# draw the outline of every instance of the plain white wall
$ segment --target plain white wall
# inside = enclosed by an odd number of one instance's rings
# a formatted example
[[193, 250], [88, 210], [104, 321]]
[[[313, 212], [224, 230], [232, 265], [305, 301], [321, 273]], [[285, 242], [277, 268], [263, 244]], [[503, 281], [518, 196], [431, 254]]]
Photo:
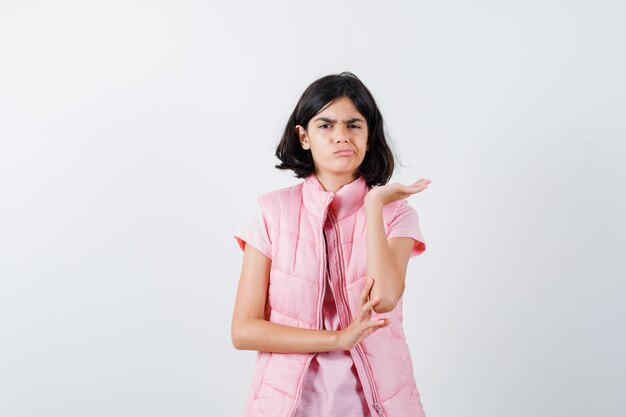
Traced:
[[4, 417], [237, 416], [242, 412], [250, 384], [255, 352], [234, 350], [230, 338], [230, 322], [242, 258], [232, 233], [253, 212], [257, 194], [298, 182], [290, 173], [275, 170], [274, 149], [287, 119], [306, 85], [323, 75], [348, 70], [359, 76], [375, 95], [403, 164], [393, 181], [433, 180], [428, 189], [409, 200], [418, 211], [428, 250], [410, 262], [404, 299], [405, 326], [424, 407], [429, 417], [623, 416], [622, 391], [626, 385], [625, 294], [626, 128], [625, 5], [619, 1], [370, 1], [296, 2], [118, 1], [94, 2], [6, 1], [0, 7], [0, 415]]

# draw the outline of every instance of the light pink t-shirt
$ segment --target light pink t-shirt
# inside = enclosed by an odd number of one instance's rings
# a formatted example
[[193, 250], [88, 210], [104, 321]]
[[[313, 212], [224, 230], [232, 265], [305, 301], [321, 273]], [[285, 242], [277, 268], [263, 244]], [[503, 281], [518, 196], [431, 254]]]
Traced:
[[[350, 352], [346, 350], [325, 352], [318, 352], [311, 361], [306, 380], [302, 390], [301, 397], [294, 417], [367, 417], [371, 416]], [[324, 329], [329, 330], [340, 330], [339, 319], [337, 313], [334, 298], [328, 282], [329, 278], [327, 273], [326, 278], [326, 287], [323, 306]]]

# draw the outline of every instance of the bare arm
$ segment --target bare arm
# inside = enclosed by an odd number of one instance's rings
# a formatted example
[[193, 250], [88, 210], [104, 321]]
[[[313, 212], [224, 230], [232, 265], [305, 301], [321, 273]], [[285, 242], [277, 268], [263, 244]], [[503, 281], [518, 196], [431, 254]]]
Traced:
[[407, 266], [415, 240], [408, 237], [398, 237], [387, 240], [383, 222], [383, 208], [386, 204], [422, 191], [430, 184], [431, 180], [423, 178], [407, 187], [398, 183], [375, 187], [367, 193], [365, 200], [366, 221], [367, 271], [368, 276], [376, 281], [371, 291], [371, 297], [379, 296], [382, 300], [373, 310], [378, 313], [384, 313], [393, 310], [404, 291]]
[[371, 320], [371, 311], [381, 300], [376, 297], [368, 297], [371, 291], [372, 280], [368, 280], [361, 293], [359, 311], [348, 327], [337, 331], [299, 328], [270, 322], [265, 319], [265, 308], [271, 262], [268, 258], [252, 246], [246, 244], [244, 248], [244, 259], [237, 294], [231, 329], [232, 345], [239, 350], [252, 350], [283, 353], [305, 353], [352, 349], [359, 342], [381, 328], [390, 324], [389, 320]]
[[378, 313], [385, 313], [393, 310], [404, 291], [406, 271], [411, 252], [415, 242], [412, 238], [404, 237], [398, 237], [387, 240], [383, 224], [382, 203], [373, 203], [366, 204], [366, 234], [367, 256], [367, 275], [375, 280], [370, 296], [374, 298], [380, 295], [381, 301], [373, 310]]
[[330, 330], [306, 329], [269, 322], [265, 318], [266, 297], [268, 288], [271, 260], [251, 245], [246, 244], [244, 250], [243, 263], [239, 281], [231, 327], [231, 338], [234, 347], [239, 350], [250, 350], [285, 353], [304, 353], [340, 350], [339, 332]]

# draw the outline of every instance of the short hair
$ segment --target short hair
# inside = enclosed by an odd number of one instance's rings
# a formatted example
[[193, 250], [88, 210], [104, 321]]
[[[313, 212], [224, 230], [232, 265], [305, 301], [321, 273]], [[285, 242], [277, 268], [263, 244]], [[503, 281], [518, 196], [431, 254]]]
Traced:
[[288, 121], [281, 139], [276, 148], [276, 155], [281, 162], [274, 167], [283, 170], [292, 170], [297, 178], [305, 178], [314, 171], [314, 166], [311, 151], [302, 149], [295, 126], [300, 125], [307, 129], [309, 121], [327, 105], [343, 97], [350, 98], [358, 110], [366, 119], [368, 130], [368, 143], [369, 149], [366, 153], [363, 161], [358, 170], [358, 174], [364, 178], [369, 186], [386, 184], [391, 178], [394, 168], [394, 156], [388, 143], [384, 129], [383, 118], [371, 93], [358, 77], [351, 72], [345, 71], [337, 75], [331, 74], [318, 79], [308, 86], [300, 98]]

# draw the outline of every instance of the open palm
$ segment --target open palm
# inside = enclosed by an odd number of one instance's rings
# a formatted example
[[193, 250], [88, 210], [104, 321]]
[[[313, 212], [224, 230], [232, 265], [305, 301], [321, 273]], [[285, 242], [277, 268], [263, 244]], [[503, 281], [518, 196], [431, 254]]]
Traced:
[[397, 200], [409, 197], [411, 195], [422, 191], [427, 188], [431, 181], [430, 179], [422, 178], [421, 179], [412, 184], [406, 185], [399, 183], [386, 184], [386, 185], [374, 187], [368, 192], [365, 198], [366, 203], [372, 203], [377, 202], [385, 205]]

